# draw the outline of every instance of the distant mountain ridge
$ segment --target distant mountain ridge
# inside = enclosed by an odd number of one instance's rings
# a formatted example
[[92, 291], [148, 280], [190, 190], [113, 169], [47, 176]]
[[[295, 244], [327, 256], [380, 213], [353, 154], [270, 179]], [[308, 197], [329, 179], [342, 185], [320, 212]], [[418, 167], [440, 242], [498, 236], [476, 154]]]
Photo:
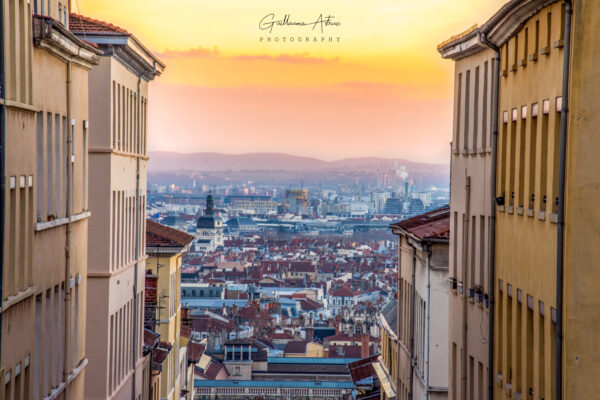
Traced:
[[178, 170], [199, 171], [280, 171], [291, 171], [350, 170], [358, 170], [366, 172], [375, 172], [382, 169], [386, 163], [389, 169], [404, 166], [411, 172], [432, 173], [443, 173], [449, 171], [449, 166], [445, 164], [424, 163], [400, 159], [390, 159], [375, 157], [349, 158], [336, 161], [327, 161], [316, 158], [297, 156], [281, 153], [262, 153], [230, 154], [206, 152], [196, 153], [184, 153], [158, 151], [150, 152], [149, 171], [174, 171]]

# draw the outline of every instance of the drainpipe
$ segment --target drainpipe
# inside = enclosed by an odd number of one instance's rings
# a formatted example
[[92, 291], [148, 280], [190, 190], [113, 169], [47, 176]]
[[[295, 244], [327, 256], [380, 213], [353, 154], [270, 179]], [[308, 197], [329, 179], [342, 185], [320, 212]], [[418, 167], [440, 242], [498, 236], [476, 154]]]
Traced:
[[561, 122], [560, 133], [560, 150], [558, 200], [557, 253], [556, 279], [557, 277], [556, 298], [556, 358], [555, 362], [556, 366], [556, 387], [555, 400], [562, 400], [562, 394], [563, 334], [563, 283], [564, 261], [564, 236], [565, 214], [564, 206], [565, 202], [565, 186], [567, 134], [568, 114], [569, 77], [570, 55], [572, 4], [571, 0], [565, 0], [565, 11], [564, 40], [562, 96]]
[[488, 292], [489, 300], [488, 357], [488, 400], [493, 400], [494, 396], [494, 331], [495, 327], [494, 323], [495, 313], [495, 240], [496, 206], [495, 200], [496, 186], [497, 151], [498, 129], [499, 86], [499, 75], [500, 49], [488, 40], [485, 34], [481, 34], [481, 41], [495, 52], [493, 60], [493, 80], [492, 103], [493, 107], [492, 118], [492, 149], [490, 195], [490, 223], [489, 260]]
[[[140, 217], [141, 211], [140, 190], [140, 173], [141, 135], [141, 124], [142, 120], [141, 113], [141, 80], [144, 73], [138, 74], [137, 89], [137, 134], [136, 157], [136, 203], [135, 218], [136, 222], [135, 237], [135, 252], [136, 260], [134, 270], [134, 277], [133, 292], [134, 300], [133, 323], [133, 346], [132, 351], [133, 355], [132, 360], [133, 373], [132, 378], [132, 400], [136, 400], [136, 379], [138, 336], [138, 277], [140, 253], [140, 225], [142, 221]], [[153, 65], [152, 75], [156, 72], [156, 61]]]
[[[68, 383], [68, 377], [72, 371], [72, 357], [70, 357], [70, 349], [71, 307], [71, 248], [72, 226], [73, 204], [72, 205], [73, 186], [73, 132], [74, 128], [72, 112], [72, 64], [70, 60], [67, 64], [67, 75], [66, 88], [67, 94], [66, 98], [67, 106], [67, 121], [68, 125], [67, 136], [67, 160], [66, 183], [67, 187], [66, 200], [67, 223], [66, 228], [65, 265], [65, 275], [64, 279], [65, 293], [65, 304], [64, 333], [63, 374], [63, 382]], [[66, 383], [64, 391], [64, 398], [69, 400], [69, 385]], [[76, 325], [73, 329], [79, 329]]]
[[432, 253], [431, 248], [431, 244], [427, 244], [426, 250], [426, 309], [425, 332], [425, 340], [424, 338], [425, 352], [424, 358], [425, 366], [425, 382], [426, 400], [429, 400], [429, 393], [430, 389], [429, 380], [429, 347], [430, 325], [430, 301], [431, 297], [430, 280], [430, 260]]
[[467, 386], [467, 363], [468, 343], [467, 336], [468, 332], [467, 309], [467, 293], [468, 279], [467, 272], [468, 260], [467, 262], [468, 250], [466, 245], [469, 239], [470, 204], [471, 180], [471, 176], [466, 176], [465, 193], [465, 213], [463, 218], [462, 259], [462, 301], [463, 305], [462, 310], [462, 344], [461, 373], [461, 391], [463, 398], [466, 398]]
[[411, 244], [407, 236], [407, 242], [409, 246], [413, 249], [412, 271], [411, 292], [411, 299], [410, 322], [410, 340], [409, 344], [410, 360], [409, 393], [408, 399], [411, 400], [413, 399], [413, 391], [414, 369], [415, 356], [414, 355], [414, 341], [415, 319], [415, 308], [416, 286], [415, 288], [416, 262], [417, 257], [416, 254], [416, 247], [412, 244]]
[[[5, 65], [4, 50], [4, 29], [0, 29], [0, 97], [2, 100], [0, 115], [0, 244], [4, 246], [5, 205], [5, 143], [6, 121], [5, 91], [6, 91]], [[0, 305], [3, 300], [3, 278], [4, 256], [4, 251], [0, 256]], [[4, 7], [4, 2], [0, 0], [0, 20], [5, 22]], [[2, 314], [0, 311], [0, 349], [2, 348]], [[0, 350], [0, 371], [2, 369], [2, 355]]]

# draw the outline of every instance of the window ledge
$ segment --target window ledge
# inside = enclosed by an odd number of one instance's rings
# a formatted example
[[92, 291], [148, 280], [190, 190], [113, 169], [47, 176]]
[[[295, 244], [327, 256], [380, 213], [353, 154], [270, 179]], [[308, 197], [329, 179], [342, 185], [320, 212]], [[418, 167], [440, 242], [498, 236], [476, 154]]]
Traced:
[[552, 223], [558, 223], [558, 214], [556, 213], [551, 213], [549, 216], [549, 221]]
[[534, 215], [534, 209], [532, 208], [530, 208], [526, 210], [526, 215], [529, 217], [533, 217]]
[[[44, 222], [39, 222], [35, 224], [35, 231], [39, 232], [40, 231], [53, 228], [59, 226], [67, 224], [69, 221], [69, 218], [61, 218], [50, 221]], [[71, 216], [70, 222], [75, 222], [84, 219], [88, 218], [92, 215], [90, 211], [85, 211], [78, 214]]]
[[533, 62], [537, 61], [537, 54], [535, 53], [531, 54], [529, 56], [529, 61], [533, 61]]
[[12, 296], [8, 296], [3, 302], [2, 300], [2, 305], [0, 309], [0, 312], [4, 313], [6, 311], [11, 307], [16, 304], [34, 295], [37, 290], [34, 286], [31, 286], [26, 289], [22, 291], [19, 291], [16, 295]]
[[72, 371], [67, 377], [67, 382], [61, 382], [54, 390], [53, 388], [52, 392], [47, 396], [42, 400], [54, 400], [60, 397], [60, 396], [64, 391], [67, 385], [69, 385], [83, 370], [88, 363], [87, 358], [84, 358]]
[[498, 211], [504, 212], [505, 211], [505, 207], [502, 205], [498, 206], [497, 207]]
[[543, 55], [548, 55], [550, 52], [550, 50], [548, 46], [545, 46], [540, 49], [540, 54]]
[[522, 206], [520, 206], [516, 208], [516, 214], [521, 215], [523, 215], [524, 207]]
[[544, 211], [537, 211], [536, 216], [536, 218], [543, 221], [544, 219], [545, 221], [546, 216], [546, 212]]
[[562, 48], [564, 46], [564, 42], [561, 38], [560, 40], [554, 42], [553, 44], [553, 48]]
[[508, 214], [512, 214], [514, 211], [514, 207], [511, 205], [510, 205], [506, 207], [506, 211]]

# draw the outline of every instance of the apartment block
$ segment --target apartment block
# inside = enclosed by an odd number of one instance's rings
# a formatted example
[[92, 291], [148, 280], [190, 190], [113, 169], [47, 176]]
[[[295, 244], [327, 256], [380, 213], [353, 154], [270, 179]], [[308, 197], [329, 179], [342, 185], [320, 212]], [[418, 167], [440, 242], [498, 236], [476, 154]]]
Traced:
[[0, 67], [4, 77], [0, 91], [3, 169], [2, 220], [3, 224], [1, 336], [0, 375], [2, 379], [0, 397], [7, 400], [20, 399], [83, 399], [84, 372], [88, 362], [85, 345], [87, 275], [88, 187], [86, 178], [88, 169], [87, 150], [90, 129], [88, 113], [88, 71], [98, 63], [100, 51], [68, 32], [67, 1], [2, 1], [3, 63]]
[[454, 61], [454, 98], [453, 135], [451, 145], [451, 172], [449, 282], [450, 291], [449, 304], [449, 346], [451, 350], [449, 392], [449, 399], [486, 399], [488, 395], [489, 292], [491, 204], [493, 117], [494, 111], [493, 92], [495, 52], [481, 42], [479, 29], [472, 28], [440, 45], [437, 49], [443, 57]]
[[[600, 147], [596, 132], [599, 120], [595, 99], [600, 91], [594, 60], [600, 55], [599, 37], [600, 3], [588, 0], [559, 1], [543, 0], [514, 0], [507, 3], [482, 26], [451, 40], [440, 48], [443, 56], [456, 59], [456, 68], [490, 49], [497, 60], [497, 73], [492, 76], [498, 89], [493, 98], [497, 120], [492, 145], [495, 172], [489, 179], [494, 191], [489, 198], [493, 230], [490, 241], [491, 301], [489, 312], [493, 330], [489, 332], [493, 360], [487, 382], [495, 399], [527, 398], [531, 399], [594, 398], [600, 389], [600, 384], [593, 374], [600, 368], [600, 349], [588, 340], [595, 336], [600, 324], [596, 315], [600, 302], [595, 285], [599, 278], [596, 266], [600, 250], [595, 244], [599, 240], [597, 203], [600, 198], [600, 189], [596, 183], [600, 169], [595, 159]], [[469, 385], [465, 396], [464, 385], [457, 385], [457, 389], [451, 389], [451, 398], [481, 398], [471, 394]], [[456, 88], [455, 104], [462, 102], [462, 92]], [[453, 188], [452, 197], [461, 194]], [[470, 204], [467, 198], [458, 203]]]
[[[450, 211], [447, 206], [427, 213], [403, 220], [391, 226], [392, 232], [398, 236], [399, 244], [398, 264], [397, 317], [397, 359], [382, 363], [392, 375], [397, 368], [396, 391], [396, 398], [400, 400], [417, 399], [447, 399], [449, 367], [448, 354], [448, 332], [449, 328], [448, 311], [448, 263], [450, 231]], [[387, 330], [387, 336], [392, 337], [392, 333]]]
[[148, 83], [162, 72], [164, 66], [133, 34], [111, 24], [75, 14], [70, 14], [70, 29], [80, 38], [93, 43], [103, 52], [99, 64], [89, 75], [90, 122], [96, 129], [89, 139], [89, 176], [90, 188], [89, 205], [92, 212], [89, 226], [88, 279], [87, 305], [89, 310], [87, 325], [87, 347], [90, 374], [86, 380], [85, 399], [137, 399], [141, 397], [144, 373], [143, 342], [143, 312], [145, 261], [145, 230], [148, 98]]
[[162, 365], [160, 394], [161, 399], [175, 400], [179, 399], [183, 388], [193, 389], [193, 385], [187, 385], [188, 373], [187, 349], [181, 342], [181, 271], [182, 257], [189, 249], [194, 237], [188, 234], [148, 220], [146, 224], [146, 249], [148, 256], [146, 263], [146, 273], [157, 277], [157, 292], [156, 307], [148, 312], [155, 323], [155, 330], [159, 335], [164, 347], [169, 347], [170, 351]]

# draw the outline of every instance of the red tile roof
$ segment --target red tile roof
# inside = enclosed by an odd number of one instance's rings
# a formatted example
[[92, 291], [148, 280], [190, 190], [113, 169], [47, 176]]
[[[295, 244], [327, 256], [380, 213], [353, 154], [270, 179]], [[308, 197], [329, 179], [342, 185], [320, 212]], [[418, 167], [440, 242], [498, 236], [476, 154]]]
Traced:
[[284, 349], [284, 353], [289, 354], [287, 353], [300, 354], [305, 354], [306, 352], [307, 341], [300, 340], [300, 341], [288, 341]]
[[376, 373], [372, 365], [372, 363], [377, 361], [379, 355], [375, 355], [347, 364], [354, 383], [356, 383], [364, 379], [375, 375]]
[[160, 224], [150, 220], [147, 220], [146, 229], [146, 247], [183, 247], [190, 243], [194, 238], [193, 236], [186, 233]]
[[69, 30], [75, 33], [87, 34], [97, 34], [99, 33], [107, 35], [128, 36], [129, 32], [122, 28], [109, 23], [80, 15], [72, 13], [69, 16]]
[[338, 297], [353, 297], [354, 295], [351, 289], [344, 285], [333, 293], [333, 296]]
[[450, 212], [449, 207], [444, 207], [439, 209], [404, 220], [392, 225], [392, 229], [398, 228], [411, 234], [420, 239], [449, 239], [450, 233]]
[[190, 341], [187, 346], [188, 357], [188, 362], [195, 363], [199, 361], [203, 354], [205, 349], [205, 345], [196, 342]]

